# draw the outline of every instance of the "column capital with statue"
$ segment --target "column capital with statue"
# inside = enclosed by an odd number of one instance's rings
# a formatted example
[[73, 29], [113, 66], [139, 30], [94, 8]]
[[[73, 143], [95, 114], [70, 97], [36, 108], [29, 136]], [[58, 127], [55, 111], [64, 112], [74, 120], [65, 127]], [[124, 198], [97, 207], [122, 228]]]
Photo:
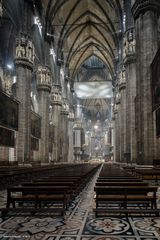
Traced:
[[68, 100], [66, 98], [62, 98], [62, 105], [61, 114], [64, 115], [69, 115], [69, 107]]
[[124, 34], [123, 41], [123, 61], [125, 66], [131, 63], [136, 61], [136, 46], [135, 33], [135, 29], [133, 28], [128, 29]]
[[37, 79], [37, 90], [40, 91], [45, 91], [50, 92], [51, 90], [51, 74], [50, 69], [46, 66], [38, 65], [36, 73]]
[[50, 103], [52, 106], [57, 105], [62, 106], [62, 102], [61, 89], [60, 85], [54, 85], [51, 90], [50, 99]]
[[33, 42], [31, 38], [27, 33], [21, 32], [20, 32], [18, 37], [16, 39], [16, 50], [15, 57], [14, 61], [16, 65], [21, 65], [29, 68], [33, 70], [34, 61], [35, 57], [35, 50]]

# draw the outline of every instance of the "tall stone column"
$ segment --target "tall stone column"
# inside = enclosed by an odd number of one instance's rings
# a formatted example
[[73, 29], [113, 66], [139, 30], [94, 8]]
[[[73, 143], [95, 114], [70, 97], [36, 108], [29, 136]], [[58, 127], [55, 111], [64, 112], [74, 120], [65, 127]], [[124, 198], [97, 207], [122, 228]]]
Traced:
[[68, 120], [69, 108], [68, 104], [67, 99], [63, 98], [62, 103], [61, 115], [61, 119], [62, 125], [61, 124], [62, 129], [61, 133], [62, 149], [62, 162], [68, 162], [68, 151], [69, 145], [68, 128]]
[[[82, 124], [79, 118], [77, 118], [76, 120], [75, 118], [74, 130], [74, 150], [75, 162], [77, 162], [81, 161], [81, 157], [82, 143], [82, 136], [81, 138], [82, 134], [81, 135], [82, 131]], [[90, 141], [93, 141], [93, 137], [92, 140]], [[94, 142], [90, 143], [93, 144], [93, 143]], [[93, 157], [93, 152], [92, 155]]]
[[62, 101], [61, 92], [61, 88], [59, 84], [52, 86], [52, 89], [50, 97], [50, 103], [52, 107], [51, 120], [54, 125], [54, 141], [53, 145], [52, 160], [54, 162], [58, 162], [60, 161], [61, 147], [60, 139], [61, 129], [61, 113]]
[[115, 162], [115, 157], [114, 159], [115, 153], [115, 117], [112, 117], [111, 126], [111, 144], [112, 152], [112, 156], [111, 160]]
[[114, 146], [115, 144], [114, 152], [114, 156], [115, 162], [120, 162], [120, 121], [119, 110], [119, 106], [120, 102], [118, 100], [114, 106], [113, 114], [114, 114], [113, 118], [115, 122], [115, 141]]
[[73, 134], [74, 118], [74, 114], [72, 110], [69, 111], [68, 120], [68, 133], [69, 141], [68, 156], [68, 162], [72, 162], [73, 164], [74, 160], [74, 151], [73, 138]]
[[30, 157], [31, 134], [31, 101], [30, 97], [31, 87], [31, 83], [33, 67], [34, 59], [34, 47], [32, 41], [28, 35], [24, 33], [20, 33], [18, 38], [16, 40], [16, 55], [15, 59], [16, 73], [16, 77], [17, 81], [16, 86], [16, 96], [19, 102], [20, 102], [19, 107], [18, 127], [17, 142], [17, 157], [18, 163], [26, 163], [29, 161]]
[[158, 25], [157, 27], [158, 21], [158, 16], [160, 12], [160, 0], [153, 0], [151, 1], [147, 0], [139, 1], [141, 0], [136, 0], [132, 8], [133, 15], [135, 20], [136, 44], [137, 74], [137, 95], [136, 100], [137, 110], [136, 114], [137, 124], [137, 156], [139, 164], [152, 164], [154, 151], [153, 118], [152, 108], [151, 87], [151, 75], [150, 66], [158, 47]]
[[49, 163], [49, 94], [51, 90], [51, 78], [50, 71], [47, 67], [39, 65], [37, 69], [36, 76], [37, 74], [37, 88], [39, 100], [39, 114], [41, 117], [41, 138], [39, 144], [39, 159], [41, 162], [42, 163]]
[[123, 59], [125, 67], [126, 77], [126, 103], [127, 101], [126, 108], [126, 153], [128, 153], [130, 157], [129, 156], [130, 163], [135, 163], [136, 161], [136, 156], [137, 152], [136, 147], [136, 136], [135, 115], [135, 107], [136, 87], [136, 67], [135, 42], [135, 33], [134, 28], [131, 28], [126, 31], [124, 41], [124, 50]]
[[126, 86], [125, 69], [123, 65], [121, 72], [120, 73], [119, 85], [120, 103], [119, 109], [120, 121], [120, 160], [123, 162], [125, 162], [124, 155], [126, 152]]

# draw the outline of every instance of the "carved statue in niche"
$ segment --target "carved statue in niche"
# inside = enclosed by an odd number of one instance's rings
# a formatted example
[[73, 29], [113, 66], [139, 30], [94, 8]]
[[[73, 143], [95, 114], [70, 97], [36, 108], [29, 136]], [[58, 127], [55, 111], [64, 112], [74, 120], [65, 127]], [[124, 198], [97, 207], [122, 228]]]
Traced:
[[46, 73], [46, 83], [49, 84], [51, 83], [51, 79], [50, 72], [48, 70]]
[[54, 95], [54, 100], [57, 101], [58, 99], [58, 94], [56, 92]]
[[125, 58], [128, 52], [128, 43], [126, 35], [124, 38], [124, 41], [123, 44], [124, 42], [123, 47], [123, 58]]
[[35, 56], [35, 49], [33, 43], [32, 44], [32, 52], [31, 61], [34, 62]]
[[116, 94], [116, 104], [119, 104], [121, 99], [121, 95], [119, 91], [119, 89]]
[[42, 79], [41, 81], [42, 71], [42, 67], [40, 66], [38, 66], [37, 73], [37, 82], [40, 83], [41, 83]]
[[59, 92], [58, 97], [58, 101], [61, 101], [61, 96]]
[[133, 29], [130, 29], [127, 33], [127, 38], [128, 42], [132, 42], [134, 38], [134, 36]]
[[44, 76], [43, 72], [43, 68], [41, 67], [40, 66], [39, 73], [39, 77], [40, 81], [39, 81], [42, 85], [43, 83], [43, 74]]
[[128, 47], [128, 52], [131, 53], [135, 53], [135, 48], [136, 42], [134, 38], [133, 41], [129, 42]]
[[24, 47], [22, 47], [19, 43], [18, 46], [16, 48], [16, 57], [19, 58], [24, 58], [25, 56], [25, 51]]
[[17, 39], [16, 44], [16, 58], [22, 58], [28, 60], [28, 61], [33, 63], [34, 59], [34, 46], [31, 40], [28, 39], [30, 38], [26, 36], [26, 38], [23, 34]]
[[29, 39], [27, 47], [26, 51], [27, 49], [26, 54], [27, 52], [26, 56], [30, 62], [31, 60], [32, 62], [32, 53], [33, 45], [31, 41]]
[[130, 29], [127, 33], [127, 38], [126, 39], [127, 43], [127, 47], [126, 52], [127, 50], [126, 54], [131, 54], [135, 53], [135, 47], [136, 43], [135, 38], [134, 29]]
[[119, 83], [126, 82], [125, 71], [125, 67], [123, 66], [121, 71], [119, 75]]
[[45, 73], [44, 69], [42, 69], [41, 74], [41, 83], [44, 84], [45, 84], [46, 77], [46, 73]]
[[27, 45], [27, 41], [26, 37], [22, 34], [20, 38], [20, 41], [21, 45], [25, 47]]

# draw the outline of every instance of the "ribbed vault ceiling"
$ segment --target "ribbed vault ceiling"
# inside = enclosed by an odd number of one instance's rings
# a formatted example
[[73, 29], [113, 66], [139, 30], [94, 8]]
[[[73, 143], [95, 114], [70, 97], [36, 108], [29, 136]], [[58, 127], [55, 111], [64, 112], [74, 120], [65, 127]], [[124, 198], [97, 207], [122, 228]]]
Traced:
[[[58, 53], [59, 57], [63, 56], [66, 63], [69, 68], [69, 70], [72, 77], [77, 71], [86, 59], [87, 60], [90, 56], [94, 55], [101, 59], [106, 66], [109, 70], [111, 75], [115, 74], [114, 73], [114, 60], [118, 54], [119, 48], [119, 35], [122, 30], [122, 8], [121, 4], [122, 0], [53, 0], [48, 2], [47, 13], [47, 18], [50, 22], [52, 26], [56, 42], [57, 42], [59, 51]], [[45, 5], [48, 1], [44, 1]]]

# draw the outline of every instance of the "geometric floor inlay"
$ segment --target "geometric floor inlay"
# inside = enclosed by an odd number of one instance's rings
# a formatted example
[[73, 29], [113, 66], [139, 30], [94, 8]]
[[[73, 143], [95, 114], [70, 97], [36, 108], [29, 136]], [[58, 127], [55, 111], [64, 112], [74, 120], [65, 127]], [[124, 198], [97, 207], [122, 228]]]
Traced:
[[[105, 235], [109, 234], [114, 235], [127, 233], [130, 228], [130, 226], [128, 222], [122, 219], [112, 218], [96, 218], [98, 219], [94, 219], [87, 222], [86, 226], [88, 230], [92, 233], [100, 234], [101, 235]], [[133, 233], [129, 232], [130, 235], [133, 235], [131, 234]]]

